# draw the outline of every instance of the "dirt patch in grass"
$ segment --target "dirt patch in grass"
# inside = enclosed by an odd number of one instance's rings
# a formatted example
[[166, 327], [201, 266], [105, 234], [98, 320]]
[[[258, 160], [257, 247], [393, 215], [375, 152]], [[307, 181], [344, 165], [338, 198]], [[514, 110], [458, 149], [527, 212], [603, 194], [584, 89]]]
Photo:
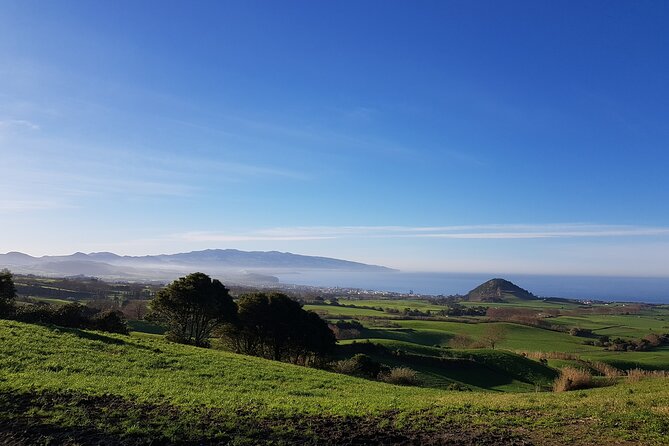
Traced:
[[409, 423], [398, 423], [398, 413], [390, 412], [371, 417], [258, 417], [250, 410], [241, 410], [234, 414], [224, 414], [212, 408], [184, 409], [171, 405], [138, 404], [116, 396], [92, 396], [69, 393], [0, 393], [0, 445], [120, 445], [124, 446], [189, 445], [261, 444], [310, 445], [322, 444], [337, 445], [392, 445], [529, 446], [535, 444], [508, 431], [492, 430], [471, 426], [439, 426], [438, 420], [432, 423], [421, 422], [421, 426], [435, 426], [428, 429], [413, 429]]

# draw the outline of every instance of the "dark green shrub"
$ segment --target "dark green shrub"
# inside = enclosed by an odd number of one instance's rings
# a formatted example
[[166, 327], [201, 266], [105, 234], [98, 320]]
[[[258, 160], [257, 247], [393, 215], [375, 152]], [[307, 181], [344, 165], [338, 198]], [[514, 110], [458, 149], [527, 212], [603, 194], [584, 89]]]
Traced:
[[16, 289], [13, 280], [13, 275], [9, 270], [5, 269], [0, 271], [0, 318], [11, 317], [15, 310]]
[[113, 333], [128, 334], [128, 327], [125, 319], [122, 313], [117, 310], [105, 310], [93, 316], [90, 321], [90, 328], [97, 330], [109, 332]]
[[360, 353], [348, 359], [336, 362], [333, 366], [333, 370], [340, 373], [367, 378], [376, 379], [382, 370], [382, 365], [374, 360], [368, 355]]

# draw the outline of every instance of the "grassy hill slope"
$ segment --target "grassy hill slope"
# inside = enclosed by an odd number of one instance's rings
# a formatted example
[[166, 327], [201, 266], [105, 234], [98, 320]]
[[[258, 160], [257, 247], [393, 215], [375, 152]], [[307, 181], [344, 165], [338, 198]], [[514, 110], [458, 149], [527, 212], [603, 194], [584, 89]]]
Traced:
[[613, 387], [566, 393], [505, 394], [486, 392], [450, 392], [433, 389], [399, 387], [225, 352], [172, 344], [154, 336], [126, 336], [36, 326], [0, 320], [0, 442], [22, 444], [96, 444], [113, 438], [112, 444], [153, 444], [179, 441], [206, 444], [256, 444], [271, 440], [276, 444], [315, 443], [344, 444], [499, 444], [503, 445], [612, 444], [669, 444], [669, 393], [666, 380], [648, 380]]
[[[430, 347], [408, 342], [385, 339], [369, 339], [372, 343], [386, 347], [389, 350], [366, 348], [367, 344], [352, 340], [340, 341], [341, 344], [368, 354], [381, 363], [394, 367], [398, 366], [407, 367], [417, 371], [422, 386], [446, 389], [457, 388], [514, 392], [524, 392], [533, 391], [537, 388], [550, 388], [557, 375], [556, 371], [535, 361], [508, 351], [481, 349], [459, 350], [446, 350], [434, 347]], [[403, 353], [387, 354], [391, 351], [399, 351]]]

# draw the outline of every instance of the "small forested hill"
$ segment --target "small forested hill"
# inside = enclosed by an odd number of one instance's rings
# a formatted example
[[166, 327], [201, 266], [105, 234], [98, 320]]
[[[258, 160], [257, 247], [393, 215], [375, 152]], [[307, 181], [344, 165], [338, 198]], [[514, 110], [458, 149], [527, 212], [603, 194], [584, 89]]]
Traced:
[[525, 300], [538, 299], [535, 295], [507, 280], [499, 278], [494, 278], [480, 285], [472, 290], [465, 296], [468, 301], [487, 302], [503, 302], [505, 297], [514, 297]]

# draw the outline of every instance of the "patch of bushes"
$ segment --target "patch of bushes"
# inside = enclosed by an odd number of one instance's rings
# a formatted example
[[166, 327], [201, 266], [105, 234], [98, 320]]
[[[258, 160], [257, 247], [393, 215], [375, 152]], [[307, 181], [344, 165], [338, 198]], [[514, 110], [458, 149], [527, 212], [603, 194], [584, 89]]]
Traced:
[[364, 327], [359, 321], [353, 320], [348, 321], [340, 320], [335, 323], [328, 324], [329, 328], [334, 334], [337, 340], [354, 339], [359, 337]]
[[449, 384], [446, 388], [447, 390], [452, 391], [471, 391], [473, 390], [469, 387], [461, 383], [457, 382], [454, 382]]
[[652, 333], [640, 339], [626, 339], [618, 337], [612, 339], [607, 336], [603, 336], [592, 342], [592, 345], [600, 347], [604, 347], [605, 350], [616, 351], [648, 351], [661, 346], [669, 345], [669, 334], [664, 334], [660, 335]]
[[81, 305], [77, 303], [72, 303], [60, 306], [55, 306], [46, 304], [34, 305], [23, 305], [16, 308], [12, 318], [20, 322], [46, 324], [51, 324], [69, 328], [88, 329], [124, 334], [128, 334], [128, 329], [125, 318], [121, 312], [113, 310], [98, 311], [89, 307]]
[[13, 276], [9, 270], [3, 269], [0, 273], [0, 317], [28, 323], [51, 324], [69, 328], [89, 329], [124, 334], [128, 334], [128, 329], [125, 318], [121, 312], [108, 309], [103, 311], [76, 303], [72, 303], [60, 306], [39, 303], [39, 304], [16, 306], [16, 290], [13, 280]]
[[569, 330], [569, 334], [572, 336], [579, 337], [592, 337], [593, 333], [591, 329], [587, 329], [578, 327], [573, 327]]
[[417, 376], [417, 372], [410, 368], [406, 367], [397, 367], [391, 368], [376, 361], [368, 355], [359, 352], [350, 358], [334, 362], [330, 366], [331, 370], [335, 372], [368, 379], [373, 379], [392, 384], [409, 386], [418, 385], [419, 381]]
[[628, 380], [633, 382], [637, 382], [645, 378], [664, 378], [669, 377], [669, 371], [663, 370], [646, 370], [638, 368], [627, 370], [626, 375]]
[[359, 353], [348, 359], [337, 361], [332, 364], [332, 370], [339, 373], [366, 378], [371, 379], [376, 379], [382, 371], [382, 365], [374, 360], [369, 356], [365, 354]]
[[447, 308], [436, 312], [437, 315], [450, 317], [451, 316], [485, 316], [487, 311], [487, 307], [483, 306], [473, 306], [469, 307], [456, 303], [447, 303]]
[[555, 381], [553, 385], [553, 389], [555, 392], [559, 392], [583, 389], [594, 387], [594, 382], [591, 374], [586, 370], [573, 367], [565, 367], [560, 372], [560, 376]]
[[126, 320], [122, 312], [117, 310], [104, 310], [92, 316], [89, 322], [91, 329], [114, 333], [127, 334], [129, 332]]
[[380, 374], [379, 377], [384, 382], [397, 385], [404, 385], [408, 386], [417, 385], [419, 382], [416, 371], [407, 367], [393, 367], [389, 372]]

